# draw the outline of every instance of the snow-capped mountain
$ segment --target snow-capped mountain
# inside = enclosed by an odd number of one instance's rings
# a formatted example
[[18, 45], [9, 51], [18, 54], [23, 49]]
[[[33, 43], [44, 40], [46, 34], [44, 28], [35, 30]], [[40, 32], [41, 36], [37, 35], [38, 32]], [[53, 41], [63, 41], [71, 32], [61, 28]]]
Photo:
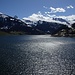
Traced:
[[[41, 15], [39, 15], [39, 16], [35, 14], [33, 18], [32, 16], [28, 18], [24, 18], [21, 20], [17, 18], [13, 17], [10, 16], [2, 13], [0, 15], [0, 30], [3, 31], [11, 32], [12, 31], [20, 31], [24, 32], [28, 34], [54, 34], [58, 32], [63, 29], [69, 29], [70, 23], [68, 23], [72, 20], [68, 19], [67, 20], [62, 18], [51, 17], [49, 18], [50, 17], [45, 17]], [[74, 21], [75, 21], [75, 19], [71, 19]]]
[[[23, 23], [24, 22], [28, 25], [26, 26], [33, 27], [34, 27], [38, 29], [49, 33], [52, 32], [52, 29], [55, 30], [62, 26], [63, 25], [65, 25], [60, 23], [55, 22], [58, 20], [54, 19], [56, 20], [52, 19], [55, 21], [51, 22], [43, 21], [44, 20], [32, 21], [27, 19], [23, 19]], [[65, 20], [64, 19], [64, 21], [65, 21]]]
[[[64, 23], [58, 22], [58, 21], [53, 19], [52, 22], [45, 21], [41, 20], [34, 21], [26, 19], [23, 19], [24, 22], [29, 25], [36, 28], [37, 29], [38, 29], [44, 32], [45, 33], [53, 34], [58, 32], [59, 30], [68, 28], [67, 25], [63, 24]], [[65, 21], [65, 20], [64, 19], [64, 21]]]

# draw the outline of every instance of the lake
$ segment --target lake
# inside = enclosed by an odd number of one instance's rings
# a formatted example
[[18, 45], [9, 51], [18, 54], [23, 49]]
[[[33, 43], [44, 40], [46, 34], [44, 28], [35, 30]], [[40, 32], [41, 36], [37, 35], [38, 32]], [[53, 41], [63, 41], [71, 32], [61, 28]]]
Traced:
[[75, 75], [75, 38], [67, 37], [51, 37], [48, 35], [18, 35], [14, 36], [0, 36], [0, 75]]

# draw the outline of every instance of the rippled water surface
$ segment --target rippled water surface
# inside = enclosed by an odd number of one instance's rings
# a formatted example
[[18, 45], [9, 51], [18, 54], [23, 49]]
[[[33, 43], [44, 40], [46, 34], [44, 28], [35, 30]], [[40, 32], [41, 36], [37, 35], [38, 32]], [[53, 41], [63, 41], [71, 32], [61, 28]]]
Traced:
[[25, 35], [20, 36], [0, 36], [0, 75], [75, 75], [75, 38], [65, 37], [51, 37], [48, 35]]

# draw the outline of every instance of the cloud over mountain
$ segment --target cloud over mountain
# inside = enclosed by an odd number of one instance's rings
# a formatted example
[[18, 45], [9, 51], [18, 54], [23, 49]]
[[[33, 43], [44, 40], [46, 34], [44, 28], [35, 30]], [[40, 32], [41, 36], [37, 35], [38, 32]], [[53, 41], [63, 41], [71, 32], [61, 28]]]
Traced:
[[34, 22], [41, 20], [41, 21], [54, 22], [64, 24], [68, 24], [66, 22], [62, 22], [58, 20], [53, 20], [53, 18], [60, 18], [65, 20], [71, 24], [74, 22], [75, 22], [75, 21], [72, 20], [75, 20], [75, 15], [63, 16], [50, 15], [48, 15], [48, 13], [44, 15], [44, 13], [43, 15], [40, 11], [37, 13], [33, 13], [32, 15], [28, 17], [25, 17], [22, 19], [26, 20], [30, 20]]

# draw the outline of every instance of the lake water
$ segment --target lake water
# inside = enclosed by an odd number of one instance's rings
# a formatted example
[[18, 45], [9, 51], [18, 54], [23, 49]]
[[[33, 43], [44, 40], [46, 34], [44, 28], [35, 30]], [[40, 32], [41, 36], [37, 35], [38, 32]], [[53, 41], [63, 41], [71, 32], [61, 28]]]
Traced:
[[19, 36], [20, 35], [16, 36], [0, 36], [0, 75], [75, 75], [75, 38], [67, 37], [51, 37], [48, 35], [25, 35]]

